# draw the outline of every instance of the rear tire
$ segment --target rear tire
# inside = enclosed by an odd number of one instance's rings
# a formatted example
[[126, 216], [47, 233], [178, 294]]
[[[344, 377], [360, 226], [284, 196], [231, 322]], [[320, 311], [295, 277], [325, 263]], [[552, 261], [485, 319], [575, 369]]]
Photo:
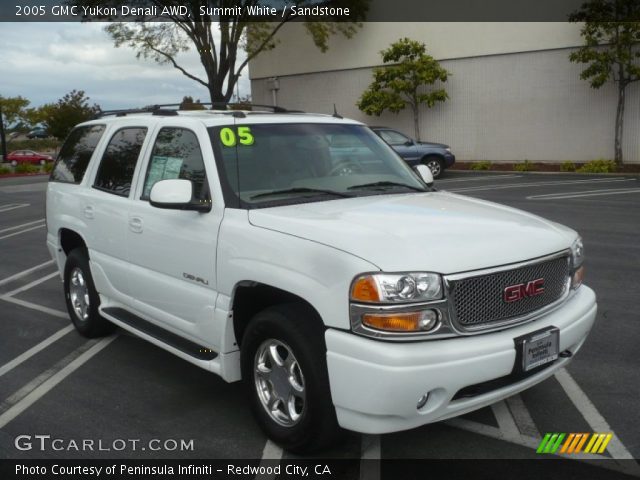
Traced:
[[442, 174], [444, 170], [444, 165], [443, 161], [439, 157], [433, 156], [428, 156], [423, 160], [423, 164], [430, 168], [434, 179], [439, 178]]
[[296, 453], [305, 453], [318, 450], [327, 446], [336, 439], [340, 431], [330, 393], [323, 326], [315, 311], [306, 305], [293, 303], [274, 306], [257, 313], [250, 322], [242, 339], [241, 352], [241, 366], [244, 385], [249, 398], [254, 416], [266, 435], [287, 450]]
[[98, 309], [100, 304], [100, 299], [93, 282], [89, 265], [88, 256], [84, 248], [77, 248], [68, 253], [64, 273], [64, 289], [67, 308], [72, 322], [79, 333], [88, 338], [94, 338], [107, 335], [115, 329], [115, 325], [100, 316]]

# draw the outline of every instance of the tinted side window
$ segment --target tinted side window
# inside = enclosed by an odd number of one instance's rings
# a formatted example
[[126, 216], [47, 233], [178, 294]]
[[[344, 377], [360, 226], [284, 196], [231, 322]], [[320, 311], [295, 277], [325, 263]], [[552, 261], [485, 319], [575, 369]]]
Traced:
[[68, 136], [61, 149], [50, 177], [50, 180], [60, 182], [73, 183], [77, 184], [81, 182], [89, 163], [91, 157], [105, 130], [105, 125], [93, 125], [75, 128]]
[[111, 139], [103, 155], [94, 184], [95, 188], [125, 197], [129, 195], [132, 180], [135, 168], [147, 130], [148, 129], [136, 127], [134, 128], [124, 128], [116, 132]]
[[153, 148], [147, 171], [142, 198], [148, 201], [151, 189], [157, 181], [167, 179], [187, 179], [192, 181], [194, 200], [209, 201], [209, 196], [204, 165], [200, 146], [196, 135], [191, 131], [180, 128], [163, 128], [159, 132]]
[[389, 145], [402, 145], [409, 141], [409, 138], [404, 136], [397, 132], [389, 130], [383, 130], [379, 132], [381, 136]]

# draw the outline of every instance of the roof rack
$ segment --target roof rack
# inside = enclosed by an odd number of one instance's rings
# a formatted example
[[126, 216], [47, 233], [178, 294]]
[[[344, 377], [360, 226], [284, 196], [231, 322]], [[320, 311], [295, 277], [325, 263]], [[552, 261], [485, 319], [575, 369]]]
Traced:
[[[207, 111], [225, 112], [235, 116], [241, 117], [245, 116], [242, 110], [254, 110], [252, 108], [269, 109], [274, 113], [305, 113], [297, 110], [288, 110], [282, 107], [274, 105], [243, 103], [207, 102], [205, 103], [194, 103], [188, 105], [200, 106], [204, 107], [208, 106], [212, 107]], [[96, 119], [108, 116], [113, 116], [122, 117], [130, 114], [145, 113], [149, 113], [160, 116], [174, 116], [179, 114], [180, 108], [184, 104], [180, 103], [162, 104], [148, 106], [141, 108], [127, 109], [107, 110], [98, 112], [93, 118]]]

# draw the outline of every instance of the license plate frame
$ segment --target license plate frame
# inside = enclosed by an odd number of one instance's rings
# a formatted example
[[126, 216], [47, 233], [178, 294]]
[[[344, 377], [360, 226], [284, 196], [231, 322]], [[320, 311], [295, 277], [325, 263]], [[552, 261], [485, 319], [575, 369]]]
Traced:
[[523, 337], [521, 346], [522, 364], [522, 371], [527, 372], [555, 361], [559, 358], [559, 348], [560, 346], [559, 329], [554, 328], [534, 332]]

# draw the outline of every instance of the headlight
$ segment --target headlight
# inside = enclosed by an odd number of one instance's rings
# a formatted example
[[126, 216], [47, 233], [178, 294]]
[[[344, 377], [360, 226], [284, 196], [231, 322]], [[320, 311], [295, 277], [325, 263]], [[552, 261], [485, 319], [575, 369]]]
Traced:
[[576, 289], [582, 284], [584, 276], [584, 266], [582, 265], [584, 260], [584, 248], [582, 240], [579, 236], [574, 242], [571, 248], [572, 264], [572, 271], [571, 288]]
[[449, 153], [451, 153], [451, 149], [452, 148], [448, 147], [444, 149], [446, 150], [445, 151]]
[[384, 274], [370, 274], [357, 277], [353, 282], [350, 296], [352, 301], [368, 303], [397, 303], [420, 302], [442, 299], [442, 282], [440, 274], [419, 272], [421, 273]]

